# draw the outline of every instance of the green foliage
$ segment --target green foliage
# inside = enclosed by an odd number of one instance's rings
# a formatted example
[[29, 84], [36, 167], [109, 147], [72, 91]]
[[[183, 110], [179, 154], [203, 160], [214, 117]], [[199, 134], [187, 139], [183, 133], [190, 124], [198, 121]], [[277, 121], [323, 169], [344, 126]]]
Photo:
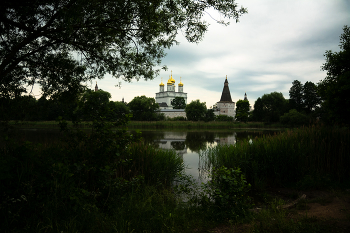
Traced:
[[283, 93], [273, 92], [269, 94], [264, 94], [261, 99], [263, 104], [264, 121], [271, 122], [278, 122], [280, 116], [287, 112], [288, 107], [288, 103], [283, 96]]
[[350, 146], [348, 142], [350, 139], [350, 130], [336, 127], [312, 126], [289, 130], [280, 134], [253, 139], [251, 143], [247, 141], [227, 146], [217, 146], [214, 148], [207, 148], [207, 150], [200, 153], [202, 161], [203, 169], [209, 169], [212, 167], [240, 167], [247, 178], [248, 182], [252, 184], [254, 188], [270, 186], [287, 185], [295, 185], [307, 176], [317, 176], [324, 177], [325, 175], [329, 176], [333, 183], [337, 182], [344, 183], [348, 182], [347, 178], [350, 174], [348, 167], [350, 160], [349, 152]]
[[326, 51], [325, 55], [326, 59], [326, 63], [322, 67], [322, 69], [327, 71], [327, 77], [318, 84], [319, 93], [323, 101], [322, 103], [322, 107], [325, 113], [321, 118], [329, 123], [350, 124], [350, 97], [349, 99], [350, 86], [350, 27], [344, 25], [343, 33], [340, 37], [340, 51], [338, 52]]
[[247, 122], [249, 114], [249, 107], [250, 105], [248, 100], [238, 100], [236, 104], [236, 120], [239, 121], [243, 122]]
[[252, 115], [253, 113], [253, 120], [256, 121], [263, 121], [264, 117], [264, 105], [262, 99], [260, 97], [255, 101], [254, 105], [254, 109]]
[[186, 121], [187, 120], [186, 117], [178, 116], [180, 117], [176, 117], [170, 118], [169, 117], [165, 120], [170, 121]]
[[135, 97], [132, 101], [128, 103], [128, 106], [133, 115], [132, 119], [134, 120], [141, 121], [153, 121], [158, 120], [158, 117], [156, 112], [159, 108], [159, 107], [158, 103], [156, 103], [154, 98], [147, 97], [143, 95], [144, 96], [139, 96]]
[[294, 80], [292, 83], [292, 87], [290, 88], [289, 93], [290, 98], [289, 101], [290, 107], [291, 109], [295, 109], [299, 112], [301, 112], [304, 108], [304, 88], [303, 84], [299, 81], [298, 80]]
[[187, 105], [185, 109], [186, 113], [186, 116], [189, 121], [199, 121], [205, 118], [206, 112], [207, 112], [206, 103], [204, 102], [200, 102], [200, 100], [193, 100], [195, 101], [191, 101], [191, 103]]
[[[146, 224], [147, 229], [153, 229], [164, 220], [157, 215], [162, 208], [170, 208], [168, 214], [172, 212], [176, 203], [174, 196], [170, 194], [162, 195], [157, 191], [157, 187], [165, 191], [177, 176], [184, 168], [182, 159], [172, 151], [162, 151], [138, 142], [139, 134], [130, 135], [126, 130], [110, 130], [110, 124], [94, 121], [93, 130], [88, 134], [81, 131], [70, 131], [64, 130], [63, 139], [60, 143], [48, 146], [10, 139], [0, 145], [0, 186], [2, 203], [0, 207], [0, 223], [4, 232], [38, 232], [55, 231], [110, 232], [114, 229], [123, 232], [129, 227], [136, 229], [144, 227], [144, 218], [137, 220], [141, 216], [151, 219], [150, 213], [154, 216], [152, 221]], [[127, 221], [137, 221], [136, 226], [128, 226]], [[131, 216], [130, 210], [134, 210], [141, 215]], [[117, 220], [119, 225], [114, 225]], [[65, 124], [61, 122], [63, 129]]]
[[176, 97], [171, 101], [171, 105], [173, 106], [173, 109], [185, 109], [186, 105], [184, 97]]
[[95, 120], [101, 117], [105, 117], [108, 115], [109, 109], [109, 99], [111, 98], [111, 94], [102, 90], [95, 91], [89, 90], [87, 90], [83, 95], [79, 101], [77, 112], [77, 115], [85, 120]]
[[212, 178], [208, 183], [204, 185], [204, 189], [209, 196], [207, 198], [203, 197], [210, 206], [212, 200], [214, 205], [214, 208], [218, 208], [217, 213], [220, 217], [227, 217], [236, 219], [244, 217], [251, 206], [249, 197], [247, 193], [250, 189], [250, 184], [247, 183], [245, 177], [240, 170], [240, 168], [227, 168], [223, 166], [219, 168], [213, 168], [211, 178]]
[[[0, 94], [24, 92], [25, 84], [41, 83], [43, 92], [49, 95], [65, 90], [75, 91], [81, 87], [81, 83], [96, 77], [100, 78], [109, 73], [117, 77], [122, 77], [127, 80], [143, 78], [152, 79], [158, 75], [159, 70], [154, 68], [161, 64], [161, 60], [165, 55], [164, 50], [178, 43], [175, 39], [179, 29], [183, 32], [187, 40], [191, 42], [200, 42], [208, 28], [208, 23], [203, 19], [204, 13], [209, 9], [215, 9], [226, 19], [234, 19], [238, 20], [241, 15], [247, 12], [244, 8], [239, 8], [233, 0], [225, 1], [187, 1], [183, 2], [173, 1], [147, 1], [133, 0], [128, 2], [116, 0], [72, 1], [46, 0], [23, 4], [19, 0], [1, 2], [0, 12], [2, 16], [0, 30]], [[226, 25], [223, 20], [217, 22]]]
[[122, 102], [118, 102], [110, 101], [108, 104], [108, 110], [107, 117], [106, 117], [108, 121], [117, 121], [130, 113], [129, 109], [126, 105], [126, 104]]
[[214, 111], [213, 109], [208, 109], [205, 114], [205, 116], [203, 120], [206, 122], [213, 121], [215, 120], [215, 116]]
[[289, 125], [293, 127], [297, 126], [308, 125], [309, 123], [309, 117], [301, 113], [294, 109], [293, 109], [288, 112], [290, 113], [285, 113], [284, 115], [280, 117], [280, 122], [285, 125]]
[[307, 81], [304, 85], [303, 93], [304, 105], [306, 113], [308, 113], [308, 114], [316, 110], [317, 109], [319, 104], [321, 103], [320, 98], [317, 92], [317, 86], [313, 83], [309, 81]]
[[222, 121], [233, 122], [234, 120], [234, 118], [230, 116], [224, 115], [218, 115], [216, 116], [215, 117], [215, 121]]

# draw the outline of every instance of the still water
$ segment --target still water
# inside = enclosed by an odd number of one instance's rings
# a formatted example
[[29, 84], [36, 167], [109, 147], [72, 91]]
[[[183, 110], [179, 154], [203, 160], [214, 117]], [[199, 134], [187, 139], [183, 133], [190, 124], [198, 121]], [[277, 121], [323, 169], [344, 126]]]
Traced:
[[186, 174], [191, 175], [199, 183], [206, 182], [208, 178], [206, 172], [201, 169], [200, 158], [199, 153], [209, 147], [212, 147], [218, 145], [227, 145], [234, 144], [241, 141], [246, 141], [253, 140], [257, 137], [276, 133], [278, 131], [265, 130], [255, 131], [257, 130], [239, 131], [234, 131], [229, 131], [143, 131], [142, 134], [144, 141], [162, 149], [175, 150], [178, 155], [182, 157], [186, 168]]

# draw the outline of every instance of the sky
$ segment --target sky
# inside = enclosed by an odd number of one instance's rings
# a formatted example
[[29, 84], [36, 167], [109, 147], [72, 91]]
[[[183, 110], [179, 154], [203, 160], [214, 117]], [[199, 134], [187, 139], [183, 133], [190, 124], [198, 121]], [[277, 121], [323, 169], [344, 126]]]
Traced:
[[[317, 83], [326, 77], [326, 72], [321, 70], [321, 66], [325, 63], [325, 50], [339, 51], [339, 37], [342, 33], [344, 25], [350, 25], [350, 0], [235, 0], [238, 5], [247, 8], [248, 12], [242, 16], [237, 24], [233, 19], [228, 27], [216, 23], [211, 17], [220, 20], [221, 16], [215, 12], [209, 11], [211, 18], [207, 13], [204, 18], [210, 25], [204, 39], [198, 44], [187, 42], [180, 30], [176, 39], [181, 43], [166, 51], [167, 55], [162, 61], [162, 65], [167, 65], [168, 71], [162, 70], [159, 76], [152, 80], [134, 80], [130, 83], [116, 79], [107, 74], [103, 80], [97, 80], [98, 88], [111, 93], [113, 101], [121, 101], [123, 97], [126, 102], [130, 102], [134, 97], [143, 95], [155, 98], [155, 93], [159, 92], [159, 86], [162, 77], [165, 85], [171, 73], [176, 82], [176, 90], [181, 76], [188, 103], [197, 99], [206, 103], [208, 108], [220, 100], [226, 75], [229, 83], [232, 101], [236, 102], [244, 97], [245, 91], [252, 107], [258, 97], [275, 91], [281, 92], [287, 100], [293, 80], [298, 80], [303, 83], [310, 81]], [[96, 79], [88, 84], [93, 90]], [[120, 81], [121, 87], [116, 87]]]

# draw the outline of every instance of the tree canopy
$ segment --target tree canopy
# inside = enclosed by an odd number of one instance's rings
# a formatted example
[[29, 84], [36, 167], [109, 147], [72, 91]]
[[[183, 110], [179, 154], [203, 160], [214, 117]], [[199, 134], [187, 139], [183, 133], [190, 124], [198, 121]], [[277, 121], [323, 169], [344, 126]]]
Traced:
[[133, 115], [132, 118], [133, 120], [144, 121], [153, 121], [158, 119], [156, 111], [160, 108], [159, 107], [158, 103], [156, 103], [154, 98], [147, 97], [143, 95], [144, 96], [139, 96], [135, 97], [132, 101], [128, 103], [128, 106], [130, 110]]
[[[237, 22], [241, 15], [247, 12], [245, 8], [239, 8], [234, 0], [189, 1], [155, 0], [49, 0], [27, 1], [11, 0], [13, 1], [2, 1], [0, 7], [0, 93], [7, 95], [24, 92], [25, 85], [41, 84], [43, 93], [50, 95], [60, 91], [71, 91], [81, 88], [81, 83], [92, 78], [102, 78], [105, 74], [109, 73], [115, 77], [129, 81], [133, 79], [153, 79], [159, 72], [161, 60], [165, 55], [164, 50], [179, 42], [174, 39], [180, 29], [189, 42], [200, 42], [208, 28], [208, 23], [204, 21], [203, 16], [210, 8], [219, 12], [224, 20], [235, 19]], [[220, 21], [219, 23], [226, 25], [228, 21]]]
[[295, 109], [300, 112], [303, 110], [304, 106], [303, 92], [304, 88], [303, 84], [299, 81], [298, 80], [294, 80], [292, 83], [292, 87], [290, 88], [289, 93], [290, 98], [289, 101], [290, 107], [291, 109]]
[[264, 105], [262, 100], [259, 96], [258, 98], [255, 102], [254, 105], [253, 116], [253, 120], [256, 121], [263, 121], [264, 117]]
[[264, 116], [265, 121], [270, 122], [278, 122], [280, 117], [281, 116], [286, 112], [288, 111], [287, 101], [284, 97], [282, 93], [278, 92], [273, 92], [269, 94], [264, 94], [262, 97]]
[[316, 110], [316, 109], [320, 103], [320, 98], [317, 92], [317, 85], [310, 81], [307, 81], [304, 85], [303, 92], [303, 96], [305, 112], [309, 114], [310, 113]]
[[185, 109], [186, 105], [184, 97], [176, 97], [171, 101], [171, 105], [173, 106], [173, 109]]
[[110, 100], [111, 96], [112, 95], [108, 92], [101, 90], [96, 91], [88, 90], [82, 95], [82, 96], [80, 100], [79, 101], [77, 112], [78, 116], [83, 118], [85, 120], [95, 120], [99, 118], [100, 117], [106, 117], [108, 113], [109, 98]]
[[248, 100], [238, 100], [236, 104], [236, 120], [238, 121], [247, 122], [249, 114], [249, 107], [250, 105]]
[[200, 100], [193, 100], [195, 101], [191, 101], [191, 103], [186, 106], [185, 110], [187, 119], [191, 121], [197, 121], [202, 120], [205, 118], [207, 110], [205, 102], [200, 102]]
[[340, 51], [338, 52], [326, 51], [325, 55], [326, 61], [321, 68], [326, 71], [327, 71], [327, 75], [325, 79], [321, 81], [318, 85], [320, 95], [322, 99], [322, 108], [327, 114], [323, 116], [324, 120], [329, 120], [330, 123], [340, 123], [350, 125], [350, 99], [349, 95], [350, 91], [350, 27], [344, 25], [343, 33], [340, 37]]

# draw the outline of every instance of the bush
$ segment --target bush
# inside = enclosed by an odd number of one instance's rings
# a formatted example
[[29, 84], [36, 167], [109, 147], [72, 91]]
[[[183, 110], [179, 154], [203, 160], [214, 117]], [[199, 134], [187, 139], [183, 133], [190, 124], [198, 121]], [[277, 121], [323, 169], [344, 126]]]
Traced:
[[293, 127], [294, 126], [298, 126], [307, 125], [309, 121], [309, 118], [305, 115], [301, 113], [299, 113], [296, 109], [292, 109], [287, 113], [280, 117], [280, 122], [285, 125], [289, 125]]
[[170, 121], [186, 121], [186, 117], [180, 116], [178, 117], [172, 117], [174, 118], [167, 117], [167, 120]]
[[230, 116], [224, 115], [217, 115], [219, 116], [215, 116], [215, 121], [228, 121], [233, 122], [234, 120], [234, 118]]
[[241, 218], [245, 216], [249, 208], [251, 208], [250, 197], [246, 194], [250, 189], [251, 185], [247, 183], [245, 177], [241, 172], [240, 168], [227, 168], [223, 166], [219, 168], [213, 168], [211, 179], [208, 183], [204, 185], [204, 189], [209, 196], [209, 198], [205, 198], [207, 203], [213, 201], [213, 207], [217, 209], [216, 213], [221, 217], [226, 217]]

